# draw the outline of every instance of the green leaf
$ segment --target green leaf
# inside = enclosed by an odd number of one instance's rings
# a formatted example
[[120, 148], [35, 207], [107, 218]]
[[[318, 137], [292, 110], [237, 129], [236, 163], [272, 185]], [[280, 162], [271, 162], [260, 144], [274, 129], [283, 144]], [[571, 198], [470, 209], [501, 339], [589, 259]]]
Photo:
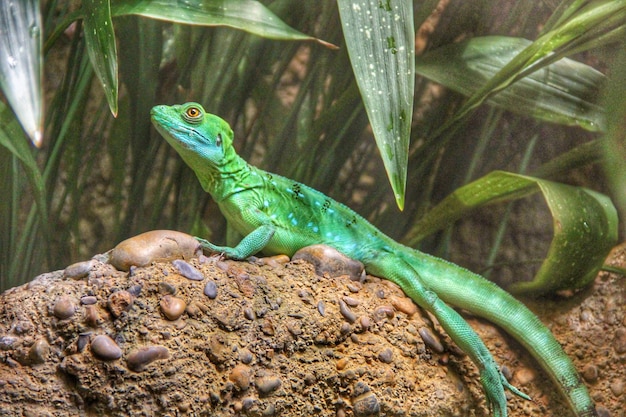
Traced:
[[48, 213], [45, 195], [45, 183], [32, 151], [22, 131], [18, 126], [16, 119], [12, 115], [10, 110], [0, 101], [0, 144], [9, 150], [11, 154], [19, 159], [22, 163], [33, 193], [36, 206], [40, 217], [44, 238], [48, 239]]
[[597, 47], [614, 41], [624, 34], [626, 19], [626, 0], [598, 0], [586, 2], [577, 2], [563, 12], [563, 16], [552, 20], [556, 21], [555, 26], [548, 29], [536, 40], [518, 54], [471, 96], [458, 112], [439, 131], [443, 131], [455, 124], [490, 97], [508, 87], [522, 78], [544, 66], [548, 65], [569, 54], [583, 51], [592, 47]]
[[[600, 72], [589, 66], [567, 58], [563, 58], [526, 76], [498, 93], [489, 97], [486, 102], [515, 113], [532, 117], [542, 120], [572, 126], [579, 126], [591, 131], [605, 130], [605, 113], [599, 102], [606, 77]], [[473, 95], [532, 42], [522, 38], [491, 36], [471, 39], [457, 44], [448, 45], [421, 56], [416, 65], [416, 72], [462, 94], [469, 96]]]
[[242, 30], [266, 38], [296, 41], [294, 40], [315, 41], [329, 48], [336, 49], [335, 45], [314, 37], [306, 35], [292, 28], [286, 24], [260, 2], [252, 0], [207, 1], [193, 0], [182, 2], [174, 0], [130, 0], [115, 2], [112, 6], [112, 12], [115, 16], [133, 14], [173, 22], [193, 25], [216, 26], [226, 26]]
[[541, 191], [553, 217], [553, 238], [547, 256], [533, 281], [515, 283], [509, 288], [510, 292], [537, 295], [545, 294], [563, 289], [575, 289], [583, 287], [592, 281], [608, 253], [617, 241], [617, 216], [615, 208], [608, 197], [587, 189], [502, 171], [495, 171], [458, 189], [446, 198], [429, 212], [411, 229], [406, 239], [411, 246], [429, 234], [448, 225], [477, 208], [495, 203], [514, 200]]
[[114, 116], [117, 116], [118, 106], [117, 100], [118, 94], [117, 56], [113, 24], [111, 18], [111, 12], [109, 0], [83, 0], [84, 24], [84, 31], [87, 50], [95, 72], [103, 88], [111, 111]]
[[42, 69], [41, 36], [42, 28], [38, 0], [23, 0], [19, 1], [4, 1], [0, 3], [0, 56], [0, 87], [21, 124], [35, 146], [40, 146], [42, 139], [43, 114], [41, 81], [42, 77]]
[[348, 0], [339, 0], [338, 3], [344, 35], [352, 66], [365, 106], [398, 206], [402, 210], [404, 205], [408, 151], [413, 104], [415, 56], [413, 5], [409, 0], [366, 0], [358, 3]]

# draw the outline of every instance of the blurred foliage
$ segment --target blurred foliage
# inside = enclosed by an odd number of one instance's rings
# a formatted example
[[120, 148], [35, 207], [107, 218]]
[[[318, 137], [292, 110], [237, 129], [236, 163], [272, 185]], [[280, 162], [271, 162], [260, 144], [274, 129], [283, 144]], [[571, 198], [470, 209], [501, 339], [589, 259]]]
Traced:
[[[240, 155], [256, 165], [306, 183], [349, 205], [393, 237], [402, 240], [435, 205], [457, 189], [497, 169], [530, 174], [610, 192], [601, 179], [603, 112], [602, 87], [621, 97], [624, 81], [601, 76], [614, 58], [624, 27], [624, 1], [567, 1], [553, 8], [546, 2], [477, 0], [469, 2], [458, 0], [413, 2], [418, 73], [421, 61], [437, 74], [451, 67], [452, 76], [438, 84], [423, 74], [415, 78], [410, 145], [407, 154], [394, 156], [408, 161], [404, 212], [399, 213], [372, 132], [347, 51], [336, 2], [263, 1], [267, 8], [258, 9], [254, 0], [234, 0], [240, 11], [263, 10], [272, 13], [296, 30], [285, 36], [235, 30], [252, 26], [251, 19], [214, 23], [231, 27], [209, 27], [168, 21], [189, 22], [145, 9], [148, 1], [116, 1], [96, 19], [80, 19], [93, 7], [109, 2], [48, 0], [42, 3], [45, 130], [41, 149], [28, 149], [26, 138], [10, 108], [0, 105], [0, 194], [0, 289], [14, 286], [50, 269], [56, 269], [108, 250], [122, 239], [150, 229], [176, 229], [224, 242], [227, 227], [214, 204], [202, 190], [192, 173], [150, 126], [149, 111], [153, 105], [195, 101], [232, 123]], [[539, 205], [532, 202], [489, 208], [476, 218], [465, 212], [457, 226], [410, 241], [414, 246], [457, 261], [478, 270], [492, 270], [504, 263], [516, 278], [530, 279], [538, 270], [548, 250], [552, 233], [540, 237], [545, 245], [527, 253], [501, 249], [517, 245], [514, 213], [532, 211]], [[513, 61], [493, 59], [496, 38], [515, 46]], [[625, 147], [608, 119], [612, 147]], [[578, 61], [572, 71], [557, 59], [566, 56]], [[521, 220], [551, 216], [545, 209]], [[467, 48], [458, 48], [470, 39], [481, 39]], [[96, 27], [103, 29], [94, 36], [83, 35]], [[468, 240], [466, 226], [474, 230]], [[615, 238], [608, 232], [605, 244]], [[586, 222], [582, 214], [575, 221]]]

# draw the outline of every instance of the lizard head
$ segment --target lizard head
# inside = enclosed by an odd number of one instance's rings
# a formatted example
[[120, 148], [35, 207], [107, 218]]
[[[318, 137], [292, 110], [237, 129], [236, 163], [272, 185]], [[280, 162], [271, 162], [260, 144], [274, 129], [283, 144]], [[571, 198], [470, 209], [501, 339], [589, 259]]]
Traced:
[[232, 149], [233, 132], [227, 122], [217, 116], [207, 113], [200, 104], [190, 102], [180, 105], [167, 106], [161, 105], [153, 107], [151, 111], [151, 119], [156, 129], [179, 154], [188, 165], [196, 172], [211, 167], [217, 169], [227, 163]]

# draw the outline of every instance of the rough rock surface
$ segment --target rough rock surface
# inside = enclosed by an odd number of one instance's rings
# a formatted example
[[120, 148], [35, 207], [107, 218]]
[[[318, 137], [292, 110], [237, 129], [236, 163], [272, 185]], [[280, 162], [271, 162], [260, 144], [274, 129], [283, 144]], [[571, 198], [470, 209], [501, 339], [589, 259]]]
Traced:
[[[415, 307], [394, 284], [370, 276], [362, 283], [345, 277], [316, 276], [311, 265], [303, 261], [235, 262], [203, 257], [188, 261], [205, 279], [186, 277], [187, 267], [166, 262], [119, 272], [102, 255], [84, 263], [39, 276], [31, 282], [0, 295], [0, 416], [179, 416], [488, 416], [475, 368], [427, 316]], [[601, 272], [592, 288], [567, 298], [534, 302], [529, 305], [551, 328], [577, 366], [597, 403], [601, 416], [624, 417], [626, 406], [626, 278]], [[533, 398], [533, 403], [511, 396], [508, 409], [511, 416], [570, 416], [556, 389], [522, 348], [496, 328], [483, 321], [468, 317], [512, 382]], [[614, 252], [612, 264], [626, 265], [626, 246]]]

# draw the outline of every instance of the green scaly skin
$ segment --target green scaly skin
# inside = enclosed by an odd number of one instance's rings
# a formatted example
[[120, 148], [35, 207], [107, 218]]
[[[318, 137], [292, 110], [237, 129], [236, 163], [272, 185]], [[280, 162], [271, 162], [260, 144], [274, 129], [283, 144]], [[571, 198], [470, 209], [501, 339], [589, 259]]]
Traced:
[[404, 246], [391, 239], [349, 208], [319, 192], [297, 182], [252, 167], [237, 155], [232, 145], [233, 133], [229, 125], [219, 117], [206, 113], [198, 103], [189, 103], [182, 105], [154, 107], [151, 112], [152, 121], [159, 132], [195, 172], [204, 190], [211, 194], [229, 223], [244, 237], [235, 248], [214, 245], [200, 238], [204, 250], [223, 253], [228, 258], [241, 260], [261, 251], [269, 255], [282, 254], [292, 255], [299, 249], [309, 245], [323, 243], [335, 248], [344, 254], [363, 263], [369, 273], [395, 282], [421, 307], [432, 313], [457, 345], [469, 356], [479, 369], [481, 382], [493, 416], [507, 416], [505, 388], [525, 399], [530, 399], [506, 381], [484, 343], [462, 317], [447, 304], [465, 309], [500, 326], [526, 347], [558, 386], [576, 416], [596, 416], [595, 407], [572, 363], [552, 334], [531, 311], [505, 291], [478, 275], [451, 263]]

